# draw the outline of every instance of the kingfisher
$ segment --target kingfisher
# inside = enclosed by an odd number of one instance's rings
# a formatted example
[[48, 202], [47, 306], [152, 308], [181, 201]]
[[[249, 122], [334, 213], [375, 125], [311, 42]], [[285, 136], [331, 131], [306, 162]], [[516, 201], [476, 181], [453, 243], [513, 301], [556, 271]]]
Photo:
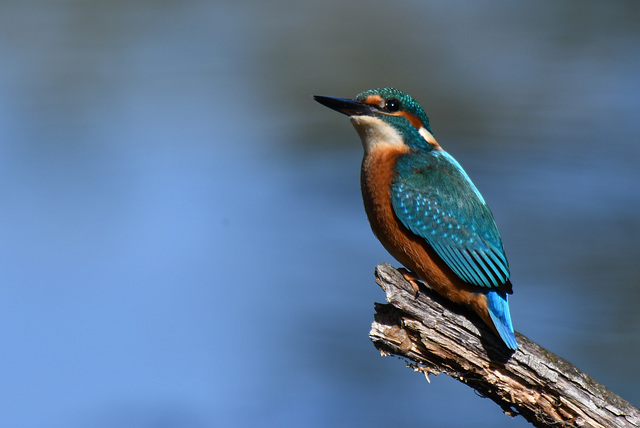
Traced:
[[513, 293], [508, 263], [494, 218], [483, 197], [459, 163], [438, 144], [430, 127], [429, 120], [422, 107], [409, 95], [395, 88], [385, 87], [362, 92], [352, 99], [323, 96], [313, 96], [316, 101], [349, 117], [362, 142], [364, 153], [361, 169], [361, 190], [366, 213], [374, 234], [390, 254], [413, 273], [408, 276], [416, 294], [418, 289], [415, 279], [424, 281], [439, 294], [456, 303], [470, 307], [502, 340], [509, 349], [516, 350], [518, 346], [511, 320], [507, 295]]

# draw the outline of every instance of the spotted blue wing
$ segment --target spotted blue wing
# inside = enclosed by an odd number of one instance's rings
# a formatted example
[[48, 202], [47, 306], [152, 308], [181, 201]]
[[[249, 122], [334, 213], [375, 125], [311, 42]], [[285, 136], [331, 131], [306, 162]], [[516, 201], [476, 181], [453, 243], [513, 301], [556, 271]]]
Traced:
[[483, 198], [457, 161], [446, 152], [434, 150], [424, 155], [401, 156], [396, 165], [396, 176], [391, 187], [391, 195], [394, 212], [405, 227], [415, 234], [425, 239], [456, 275], [466, 282], [479, 286], [493, 288], [506, 284], [509, 278], [509, 268], [499, 233], [492, 215]]

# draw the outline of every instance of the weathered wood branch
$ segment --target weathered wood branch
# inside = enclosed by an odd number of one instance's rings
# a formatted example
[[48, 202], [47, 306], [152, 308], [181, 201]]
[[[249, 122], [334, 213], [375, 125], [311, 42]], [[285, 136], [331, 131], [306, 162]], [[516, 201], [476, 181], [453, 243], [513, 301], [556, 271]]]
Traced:
[[376, 313], [370, 336], [375, 346], [385, 354], [394, 354], [412, 360], [410, 367], [427, 375], [444, 373], [468, 385], [495, 402], [509, 415], [520, 415], [536, 427], [640, 427], [640, 409], [627, 402], [569, 363], [516, 332], [520, 348], [512, 354], [476, 315], [442, 298], [429, 288], [420, 286], [420, 295], [416, 297], [411, 286], [398, 271], [388, 264], [382, 264], [376, 267], [376, 280], [386, 293], [388, 304], [376, 304]]

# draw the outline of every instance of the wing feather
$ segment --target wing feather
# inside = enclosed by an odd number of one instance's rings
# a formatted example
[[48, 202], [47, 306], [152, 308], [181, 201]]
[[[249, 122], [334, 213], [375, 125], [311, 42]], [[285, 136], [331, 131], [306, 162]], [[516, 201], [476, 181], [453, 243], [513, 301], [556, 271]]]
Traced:
[[393, 209], [400, 221], [413, 233], [425, 239], [446, 264], [464, 281], [481, 287], [496, 288], [509, 282], [509, 268], [499, 233], [492, 215], [483, 198], [459, 164], [447, 152], [434, 150], [425, 155], [412, 154], [399, 157], [396, 167], [396, 176], [391, 187]]

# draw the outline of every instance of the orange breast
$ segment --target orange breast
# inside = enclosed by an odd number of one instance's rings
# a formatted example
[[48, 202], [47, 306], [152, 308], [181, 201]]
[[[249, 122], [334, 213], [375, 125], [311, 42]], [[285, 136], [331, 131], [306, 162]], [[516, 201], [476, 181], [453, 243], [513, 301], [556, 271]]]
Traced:
[[475, 288], [460, 279], [435, 252], [425, 240], [409, 231], [400, 221], [394, 213], [391, 201], [390, 187], [394, 174], [394, 167], [398, 156], [407, 153], [408, 149], [399, 147], [382, 147], [368, 154], [363, 160], [361, 175], [361, 188], [366, 212], [373, 232], [389, 253], [406, 267], [414, 272], [437, 292], [450, 300], [471, 306], [486, 321], [488, 314], [486, 307], [486, 300], [483, 295], [475, 293]]

